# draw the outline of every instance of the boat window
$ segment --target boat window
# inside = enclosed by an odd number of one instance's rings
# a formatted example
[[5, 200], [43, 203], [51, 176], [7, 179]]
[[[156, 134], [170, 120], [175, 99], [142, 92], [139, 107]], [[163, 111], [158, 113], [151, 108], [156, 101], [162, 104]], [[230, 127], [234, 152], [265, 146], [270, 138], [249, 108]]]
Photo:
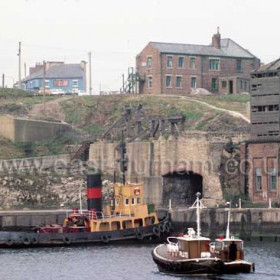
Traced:
[[110, 224], [107, 222], [102, 222], [104, 223], [100, 223], [100, 231], [106, 231], [110, 230]]
[[132, 220], [125, 220], [127, 221], [123, 221], [123, 229], [133, 228]]
[[143, 225], [143, 220], [141, 219], [135, 219], [134, 222], [134, 227], [142, 227]]
[[223, 245], [223, 243], [221, 242], [216, 241], [215, 244], [215, 249], [222, 249]]
[[145, 225], [148, 226], [153, 225], [155, 221], [155, 218], [153, 217], [149, 217], [145, 218]]
[[119, 221], [115, 221], [111, 223], [111, 230], [120, 230], [120, 222]]
[[129, 204], [129, 199], [127, 198], [125, 198], [124, 203], [127, 207]]

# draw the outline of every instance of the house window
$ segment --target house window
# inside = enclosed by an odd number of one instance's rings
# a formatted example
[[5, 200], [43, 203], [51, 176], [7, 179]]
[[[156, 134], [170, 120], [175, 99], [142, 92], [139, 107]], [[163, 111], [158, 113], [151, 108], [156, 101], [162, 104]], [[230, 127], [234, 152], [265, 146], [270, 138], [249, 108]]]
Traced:
[[137, 198], [137, 204], [140, 204], [141, 202], [141, 198]]
[[50, 87], [49, 84], [49, 80], [45, 80], [44, 85], [45, 83], [45, 88], [49, 88]]
[[243, 72], [242, 71], [242, 60], [241, 59], [237, 59], [236, 62], [236, 69], [237, 73]]
[[72, 87], [74, 88], [78, 88], [78, 80], [72, 80]]
[[276, 169], [274, 168], [269, 168], [268, 177], [269, 175], [269, 189], [272, 190], [276, 190]]
[[243, 80], [240, 80], [239, 83], [240, 83], [239, 88], [242, 89], [243, 89]]
[[244, 81], [244, 90], [247, 90], [247, 81]]
[[179, 57], [178, 60], [178, 67], [180, 68], [184, 68], [184, 57]]
[[222, 81], [222, 88], [226, 88], [227, 86], [227, 81]]
[[131, 198], [131, 205], [135, 205], [135, 198]]
[[195, 57], [190, 57], [190, 69], [195, 69], [196, 67], [195, 61]]
[[262, 173], [261, 168], [256, 168], [255, 171], [255, 187], [257, 191], [263, 190], [262, 189]]
[[125, 206], [128, 206], [129, 204], [129, 199], [127, 198], [125, 198], [124, 202]]
[[196, 88], [196, 77], [191, 77], [191, 88]]
[[152, 78], [150, 75], [148, 78], [148, 88], [152, 88]]
[[147, 57], [147, 68], [152, 68], [152, 57]]
[[171, 76], [166, 76], [166, 87], [169, 88], [172, 86], [171, 83]]
[[182, 77], [181, 76], [177, 76], [176, 79], [176, 86], [177, 88], [181, 88], [182, 86]]
[[173, 63], [172, 63], [173, 61], [173, 57], [171, 56], [167, 56], [167, 66], [168, 68], [172, 68], [173, 67]]
[[212, 70], [220, 70], [220, 60], [218, 59], [210, 59], [209, 62], [209, 69]]
[[217, 91], [218, 89], [218, 79], [216, 78], [212, 78], [212, 87], [211, 85], [212, 91]]

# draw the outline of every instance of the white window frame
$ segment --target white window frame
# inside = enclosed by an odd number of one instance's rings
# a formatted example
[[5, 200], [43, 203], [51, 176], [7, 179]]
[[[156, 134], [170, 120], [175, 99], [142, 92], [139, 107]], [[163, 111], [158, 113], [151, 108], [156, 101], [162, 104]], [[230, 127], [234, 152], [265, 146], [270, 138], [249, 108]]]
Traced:
[[[175, 87], [178, 88], [182, 88], [182, 75], [176, 75], [175, 83]], [[181, 79], [181, 85], [179, 86], [177, 86], [177, 78], [180, 77]]]
[[[167, 55], [166, 58], [166, 66], [168, 69], [172, 69], [173, 67], [173, 55]], [[168, 60], [169, 62], [168, 58], [171, 58], [171, 66], [168, 65]]]
[[[172, 75], [165, 75], [165, 87], [168, 88], [172, 88]], [[167, 86], [167, 82], [166, 84], [167, 81], [167, 77], [170, 77], [170, 86]]]
[[[220, 71], [220, 58], [210, 57], [212, 58], [209, 58], [209, 70], [212, 71]], [[215, 60], [219, 61], [218, 68], [219, 69], [213, 69], [210, 67], [211, 65], [211, 60], [214, 61]]]
[[[178, 56], [178, 68], [180, 69], [184, 69], [185, 67], [185, 56]], [[183, 64], [181, 67], [179, 63], [180, 62], [180, 58], [184, 59], [183, 60]]]
[[[191, 88], [192, 88], [196, 89], [197, 87], [197, 77], [195, 76], [191, 76], [191, 79], [190, 84]], [[192, 80], [195, 79], [195, 87], [192, 86]]]
[[124, 204], [125, 206], [129, 206], [129, 198], [125, 198], [124, 200]]
[[[189, 66], [191, 70], [195, 70], [196, 68], [196, 57], [195, 56], [191, 56], [189, 59]], [[192, 64], [191, 63], [192, 59], [194, 59], [194, 67], [191, 67]]]
[[[148, 69], [152, 68], [152, 57], [153, 56], [149, 55], [147, 57], [147, 63], [146, 64], [147, 68], [150, 68]], [[148, 61], [149, 63], [149, 58], [151, 60], [151, 64], [149, 65]]]
[[78, 79], [73, 79], [72, 82], [72, 88], [78, 88], [79, 82], [78, 84]]
[[133, 196], [131, 199], [131, 205], [136, 205], [135, 200], [135, 198]]
[[50, 87], [50, 80], [49, 79], [45, 79], [44, 81], [44, 85], [46, 89], [49, 89]]
[[[151, 75], [149, 75], [147, 80], [148, 80], [147, 86], [149, 87], [147, 88], [152, 88], [152, 86], [153, 80]], [[151, 87], [150, 84], [150, 80], [151, 82]]]

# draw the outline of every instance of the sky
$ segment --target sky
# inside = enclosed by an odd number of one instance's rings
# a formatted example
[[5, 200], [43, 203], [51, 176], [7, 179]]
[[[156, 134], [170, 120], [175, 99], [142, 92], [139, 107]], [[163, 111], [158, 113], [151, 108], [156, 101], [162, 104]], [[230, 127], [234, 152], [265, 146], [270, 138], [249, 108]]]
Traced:
[[22, 73], [24, 73], [24, 62], [27, 66], [27, 70], [37, 62], [48, 61], [63, 61], [67, 63], [78, 63], [82, 60], [88, 61], [88, 53], [92, 51], [92, 76], [93, 92], [102, 91], [119, 90], [122, 84], [122, 74], [127, 72], [128, 67], [135, 67], [135, 56], [151, 41], [210, 45], [212, 36], [219, 25], [222, 38], [230, 38], [260, 58], [262, 62], [267, 63], [280, 57], [280, 39], [279, 26], [280, 0], [259, 1], [253, 0], [168, 0], [98, 0], [0, 0], [0, 76], [5, 72], [7, 85], [12, 86], [12, 81], [18, 81], [18, 42], [22, 41]]

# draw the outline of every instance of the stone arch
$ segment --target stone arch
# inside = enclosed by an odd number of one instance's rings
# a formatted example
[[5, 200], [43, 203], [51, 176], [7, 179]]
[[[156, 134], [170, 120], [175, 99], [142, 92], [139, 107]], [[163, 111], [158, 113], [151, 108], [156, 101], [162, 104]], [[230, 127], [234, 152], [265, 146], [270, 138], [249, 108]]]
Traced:
[[163, 186], [162, 201], [164, 207], [168, 207], [169, 203], [169, 199], [171, 199], [172, 204], [181, 207], [187, 207], [193, 204], [195, 200], [197, 191], [201, 193], [203, 198], [203, 177], [199, 174], [192, 171], [185, 171], [183, 172], [171, 172], [163, 175]]

